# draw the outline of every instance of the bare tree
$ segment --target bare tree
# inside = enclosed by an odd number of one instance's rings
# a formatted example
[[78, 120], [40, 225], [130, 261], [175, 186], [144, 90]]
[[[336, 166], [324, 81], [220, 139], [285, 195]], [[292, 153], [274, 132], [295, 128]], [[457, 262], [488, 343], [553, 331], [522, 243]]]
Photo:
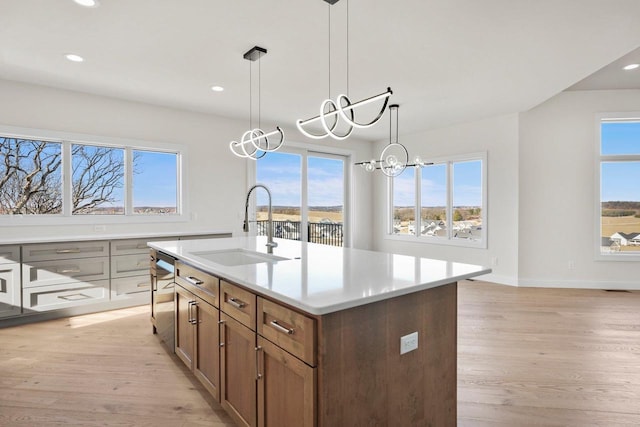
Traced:
[[[0, 137], [0, 213], [9, 214], [59, 214], [62, 210], [62, 147], [60, 143]], [[96, 208], [103, 204], [116, 202], [117, 189], [123, 187], [124, 165], [121, 149], [74, 144], [72, 148], [72, 213], [90, 213]]]
[[74, 214], [90, 213], [97, 207], [103, 204], [116, 202], [115, 191], [123, 187], [124, 173], [124, 162], [122, 156], [122, 151], [111, 148], [80, 145], [74, 145], [72, 151], [74, 169], [73, 177], [72, 205]]

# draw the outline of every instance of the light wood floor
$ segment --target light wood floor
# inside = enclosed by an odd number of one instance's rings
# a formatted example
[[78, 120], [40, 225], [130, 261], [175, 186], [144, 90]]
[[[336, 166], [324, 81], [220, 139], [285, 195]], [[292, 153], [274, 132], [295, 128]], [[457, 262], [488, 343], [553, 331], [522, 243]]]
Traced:
[[[640, 426], [640, 292], [618, 293], [593, 290], [562, 290], [515, 288], [478, 282], [462, 282], [459, 289], [458, 426]], [[0, 426], [232, 426], [231, 421], [182, 366], [180, 361], [168, 354], [151, 333], [147, 306], [16, 327], [0, 329]]]

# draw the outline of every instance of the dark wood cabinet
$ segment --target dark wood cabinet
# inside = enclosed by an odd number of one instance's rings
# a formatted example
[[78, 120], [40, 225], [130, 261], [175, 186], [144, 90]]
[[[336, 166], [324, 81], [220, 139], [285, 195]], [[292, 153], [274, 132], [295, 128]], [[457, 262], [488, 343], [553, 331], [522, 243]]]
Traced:
[[258, 378], [257, 382], [258, 398], [258, 427], [315, 427], [316, 374], [316, 370], [291, 354], [259, 335], [258, 340]]
[[220, 333], [221, 339], [220, 353], [221, 371], [221, 405], [239, 426], [256, 426], [256, 366], [257, 362], [256, 353], [256, 333], [228, 315], [224, 311], [221, 315]]
[[194, 346], [194, 336], [195, 334], [193, 322], [193, 305], [195, 301], [194, 295], [180, 286], [175, 286], [175, 293], [176, 320], [175, 325], [175, 353], [185, 364], [189, 369], [193, 370]]

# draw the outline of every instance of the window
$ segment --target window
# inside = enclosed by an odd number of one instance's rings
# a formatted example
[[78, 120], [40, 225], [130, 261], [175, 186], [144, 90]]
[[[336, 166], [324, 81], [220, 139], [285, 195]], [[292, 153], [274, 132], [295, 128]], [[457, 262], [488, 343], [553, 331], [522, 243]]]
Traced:
[[[146, 218], [180, 214], [180, 169], [181, 153], [179, 149], [156, 150], [138, 149], [137, 145], [128, 146], [125, 142], [110, 140], [104, 143], [81, 143], [73, 140], [73, 135], [62, 135], [44, 131], [28, 131], [33, 134], [42, 134], [35, 137], [15, 136], [13, 130], [0, 129], [0, 221], [18, 217], [29, 220], [36, 218], [63, 219], [100, 216], [104, 220], [138, 216]], [[43, 136], [48, 134], [54, 135], [49, 138]]]
[[[256, 182], [266, 185], [272, 193], [274, 237], [340, 246], [344, 244], [346, 210], [346, 172], [347, 159], [343, 156], [316, 152], [300, 149], [290, 148], [287, 152], [281, 151], [270, 153], [256, 161]], [[256, 206], [256, 217], [258, 224], [258, 234], [266, 234], [268, 200], [265, 191], [258, 190]]]
[[389, 179], [390, 220], [388, 224], [389, 230], [388, 235], [406, 239], [414, 239], [425, 242], [480, 247], [486, 247], [486, 153], [472, 155], [434, 159], [421, 168], [407, 168], [401, 175]]
[[599, 118], [600, 137], [599, 141], [598, 172], [599, 178], [598, 182], [600, 195], [597, 209], [598, 213], [597, 253], [608, 259], [616, 258], [621, 259], [637, 258], [640, 253], [640, 188], [638, 184], [640, 180], [640, 118]]

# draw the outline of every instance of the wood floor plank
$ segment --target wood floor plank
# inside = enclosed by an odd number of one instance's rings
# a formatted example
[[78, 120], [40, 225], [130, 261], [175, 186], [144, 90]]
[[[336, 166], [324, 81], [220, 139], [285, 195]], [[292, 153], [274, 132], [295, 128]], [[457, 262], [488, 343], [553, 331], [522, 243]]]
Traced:
[[[460, 283], [458, 302], [458, 425], [463, 427], [566, 426], [640, 426], [640, 292], [607, 292], [599, 290], [516, 288], [475, 281]], [[0, 425], [21, 427], [44, 426], [233, 426], [232, 422], [175, 356], [170, 356], [151, 333], [148, 307], [121, 310], [0, 329]]]

